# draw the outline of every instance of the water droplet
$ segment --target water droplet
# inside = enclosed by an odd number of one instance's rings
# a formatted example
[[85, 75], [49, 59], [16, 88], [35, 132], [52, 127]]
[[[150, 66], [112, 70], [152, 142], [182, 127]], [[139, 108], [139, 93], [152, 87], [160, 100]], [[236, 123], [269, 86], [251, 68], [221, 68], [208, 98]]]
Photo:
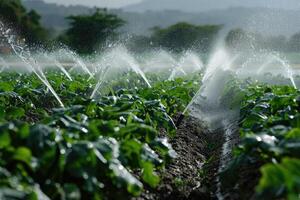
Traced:
[[64, 155], [66, 152], [66, 150], [65, 149], [61, 149], [60, 152], [60, 154]]

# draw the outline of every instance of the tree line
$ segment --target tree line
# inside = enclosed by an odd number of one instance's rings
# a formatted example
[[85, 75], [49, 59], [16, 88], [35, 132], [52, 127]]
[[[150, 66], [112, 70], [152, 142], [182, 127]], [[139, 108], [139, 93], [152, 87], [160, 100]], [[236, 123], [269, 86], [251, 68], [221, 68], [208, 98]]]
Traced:
[[41, 26], [40, 21], [41, 18], [39, 14], [33, 10], [27, 11], [22, 4], [20, 0], [1, 0], [0, 3], [0, 20], [1, 20], [5, 22], [10, 26], [15, 26], [16, 30], [21, 37], [26, 39], [27, 43], [39, 43], [43, 42], [47, 40], [48, 36], [47, 30], [46, 30]]
[[226, 45], [233, 50], [239, 51], [243, 49], [243, 50], [251, 48], [256, 50], [261, 49], [276, 51], [283, 52], [300, 52], [300, 33], [297, 33], [291, 36], [292, 37], [287, 37], [282, 35], [276, 36], [265, 36], [259, 33], [251, 32], [240, 29], [236, 29], [229, 31], [229, 32], [226, 37], [225, 42], [226, 40]]
[[[122, 39], [120, 29], [126, 22], [115, 14], [111, 14], [107, 9], [96, 9], [95, 12], [88, 15], [67, 16], [69, 23], [69, 28], [53, 40], [50, 36], [50, 31], [45, 29], [40, 22], [41, 16], [33, 10], [27, 11], [22, 4], [20, 0], [0, 0], [0, 19], [12, 25], [17, 31], [21, 38], [25, 38], [28, 44], [49, 44], [55, 42], [63, 43], [79, 53], [84, 54], [90, 54], [107, 45], [108, 41], [118, 41]], [[221, 25], [202, 25], [200, 26], [182, 22], [164, 28], [158, 27], [152, 27], [150, 36], [132, 36], [126, 39], [126, 44], [132, 51], [141, 52], [154, 48], [163, 48], [175, 52], [179, 52], [189, 49], [196, 50], [202, 52], [209, 52], [213, 43], [222, 27]], [[264, 36], [258, 33], [253, 33], [245, 31], [241, 29], [234, 29], [229, 32], [226, 37], [226, 45], [233, 50], [238, 50], [250, 48], [265, 49], [280, 51], [300, 51], [300, 32], [288, 38], [284, 36]]]

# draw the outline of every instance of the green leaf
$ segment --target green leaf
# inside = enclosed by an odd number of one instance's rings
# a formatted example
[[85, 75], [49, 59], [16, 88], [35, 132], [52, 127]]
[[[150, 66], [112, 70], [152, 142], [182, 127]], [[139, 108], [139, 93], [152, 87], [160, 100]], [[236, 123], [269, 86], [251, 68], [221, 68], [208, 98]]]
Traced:
[[0, 190], [0, 199], [3, 200], [22, 200], [26, 199], [27, 195], [25, 192], [5, 187], [1, 187]]
[[289, 197], [299, 196], [300, 192], [300, 160], [291, 158], [284, 158], [280, 164], [270, 164], [264, 165], [261, 169], [262, 177], [256, 190], [259, 196], [266, 199], [276, 199], [280, 198]]
[[149, 163], [150, 162], [145, 162], [143, 165], [143, 171], [142, 176], [143, 180], [153, 188], [154, 188], [159, 185], [160, 180], [158, 176], [159, 175], [156, 175], [154, 171], [154, 167], [153, 164]]
[[14, 153], [13, 159], [19, 161], [21, 161], [29, 165], [30, 167], [31, 165], [32, 155], [30, 150], [28, 148], [24, 147], [19, 147], [19, 149], [18, 147]]
[[300, 128], [295, 128], [291, 130], [285, 135], [286, 140], [287, 139], [300, 139]]
[[13, 107], [7, 110], [7, 114], [9, 117], [9, 118], [13, 119], [17, 119], [23, 117], [25, 114], [25, 110], [23, 108]]
[[26, 123], [23, 124], [19, 127], [18, 136], [23, 139], [26, 139], [30, 134], [30, 128], [28, 124]]
[[64, 192], [66, 196], [66, 199], [69, 200], [80, 200], [81, 198], [81, 194], [79, 188], [74, 184], [64, 184]]
[[143, 186], [141, 182], [138, 180], [130, 173], [128, 171], [124, 166], [122, 166], [120, 162], [116, 160], [113, 160], [110, 165], [109, 167], [112, 171], [112, 177], [116, 180], [115, 183], [117, 186], [118, 187], [122, 186], [124, 183], [126, 187], [128, 192], [135, 196], [139, 196], [142, 191]]
[[5, 92], [9, 92], [13, 91], [14, 87], [10, 84], [12, 83], [2, 82], [0, 84], [0, 91]]
[[0, 134], [0, 148], [4, 148], [9, 146], [11, 142], [11, 140], [10, 136], [8, 132], [3, 132], [1, 133]]
[[140, 166], [141, 154], [142, 148], [142, 144], [139, 142], [135, 140], [124, 140], [121, 145], [121, 149], [122, 163], [125, 163], [125, 165], [135, 168], [141, 167]]

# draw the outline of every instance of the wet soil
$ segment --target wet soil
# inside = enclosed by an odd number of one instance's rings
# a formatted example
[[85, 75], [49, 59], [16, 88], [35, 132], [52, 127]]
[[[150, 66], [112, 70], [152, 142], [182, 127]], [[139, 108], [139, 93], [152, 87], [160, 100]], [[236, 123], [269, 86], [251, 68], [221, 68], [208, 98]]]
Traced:
[[[216, 129], [211, 132], [202, 120], [191, 117], [185, 117], [178, 127], [177, 132], [175, 137], [169, 137], [162, 130], [161, 135], [169, 138], [169, 141], [178, 155], [164, 170], [158, 172], [161, 178], [161, 182], [159, 186], [154, 189], [146, 187], [144, 191], [140, 197], [134, 198], [131, 200], [213, 200], [217, 199], [218, 183], [220, 161], [225, 160], [227, 164], [232, 160], [232, 153], [230, 152], [226, 156], [222, 155], [222, 148], [225, 141], [229, 139], [230, 148], [234, 148], [240, 142], [239, 137], [238, 126], [230, 138], [224, 138], [224, 128]], [[233, 184], [221, 187], [221, 191], [222, 197], [226, 200], [255, 199], [254, 193], [254, 189], [258, 182], [259, 178], [259, 164], [241, 166], [241, 167], [230, 176], [235, 176], [236, 181]]]
[[261, 164], [257, 163], [251, 163], [253, 164], [249, 164], [241, 166], [237, 172], [236, 171], [237, 180], [234, 185], [232, 185], [226, 189], [225, 187], [224, 191], [227, 193], [223, 196], [226, 197], [223, 199], [228, 200], [239, 200], [243, 199], [248, 200], [253, 200], [257, 199], [255, 195], [255, 186], [258, 184], [259, 180], [260, 174], [258, 170], [261, 166]]
[[[143, 194], [139, 197], [133, 200], [162, 200], [166, 199], [171, 200], [205, 199], [215, 199], [213, 194], [211, 192], [215, 184], [215, 178], [217, 173], [218, 163], [218, 156], [220, 153], [220, 149], [223, 139], [221, 134], [217, 132], [209, 132], [204, 122], [198, 119], [190, 117], [186, 117], [179, 126], [175, 137], [169, 139], [170, 142], [178, 155], [164, 170], [159, 172], [159, 173], [162, 178], [161, 183], [156, 189], [146, 188]], [[160, 133], [166, 137], [165, 133]]]

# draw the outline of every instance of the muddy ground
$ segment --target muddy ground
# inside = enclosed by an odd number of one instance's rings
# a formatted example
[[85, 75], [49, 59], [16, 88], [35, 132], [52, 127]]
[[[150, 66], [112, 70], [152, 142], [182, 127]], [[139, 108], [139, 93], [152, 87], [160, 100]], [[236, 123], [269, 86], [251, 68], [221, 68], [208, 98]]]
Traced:
[[[220, 147], [222, 143], [222, 134], [208, 132], [208, 129], [201, 120], [190, 117], [186, 117], [179, 126], [175, 138], [169, 138], [169, 140], [178, 155], [176, 159], [172, 161], [172, 163], [167, 166], [165, 170], [159, 172], [162, 179], [161, 183], [157, 189], [146, 188], [143, 194], [139, 197], [133, 200], [162, 200], [166, 199], [170, 200], [201, 199], [214, 199], [211, 193], [212, 189], [215, 185], [214, 181], [216, 176], [218, 164], [217, 156], [219, 153]], [[207, 180], [206, 177], [210, 177], [210, 180]]]
[[[219, 165], [221, 159], [229, 159], [227, 158], [222, 158], [221, 155], [222, 147], [225, 141], [223, 129], [218, 129], [212, 132], [210, 132], [204, 122], [198, 119], [191, 117], [185, 117], [178, 127], [177, 132], [175, 137], [168, 139], [179, 156], [170, 163], [165, 170], [158, 172], [162, 178], [161, 183], [156, 189], [146, 188], [141, 197], [131, 199], [134, 200], [204, 200], [217, 199], [216, 191], [218, 190], [217, 181]], [[257, 183], [259, 175], [254, 168], [258, 169], [257, 166], [250, 166], [242, 169], [235, 175], [239, 177], [237, 182], [229, 188], [222, 188], [222, 194], [225, 199], [254, 199], [254, 187]], [[239, 134], [237, 129], [233, 136], [231, 145], [232, 149], [239, 141]], [[167, 135], [162, 131], [162, 137]], [[232, 158], [229, 154], [228, 156]]]

